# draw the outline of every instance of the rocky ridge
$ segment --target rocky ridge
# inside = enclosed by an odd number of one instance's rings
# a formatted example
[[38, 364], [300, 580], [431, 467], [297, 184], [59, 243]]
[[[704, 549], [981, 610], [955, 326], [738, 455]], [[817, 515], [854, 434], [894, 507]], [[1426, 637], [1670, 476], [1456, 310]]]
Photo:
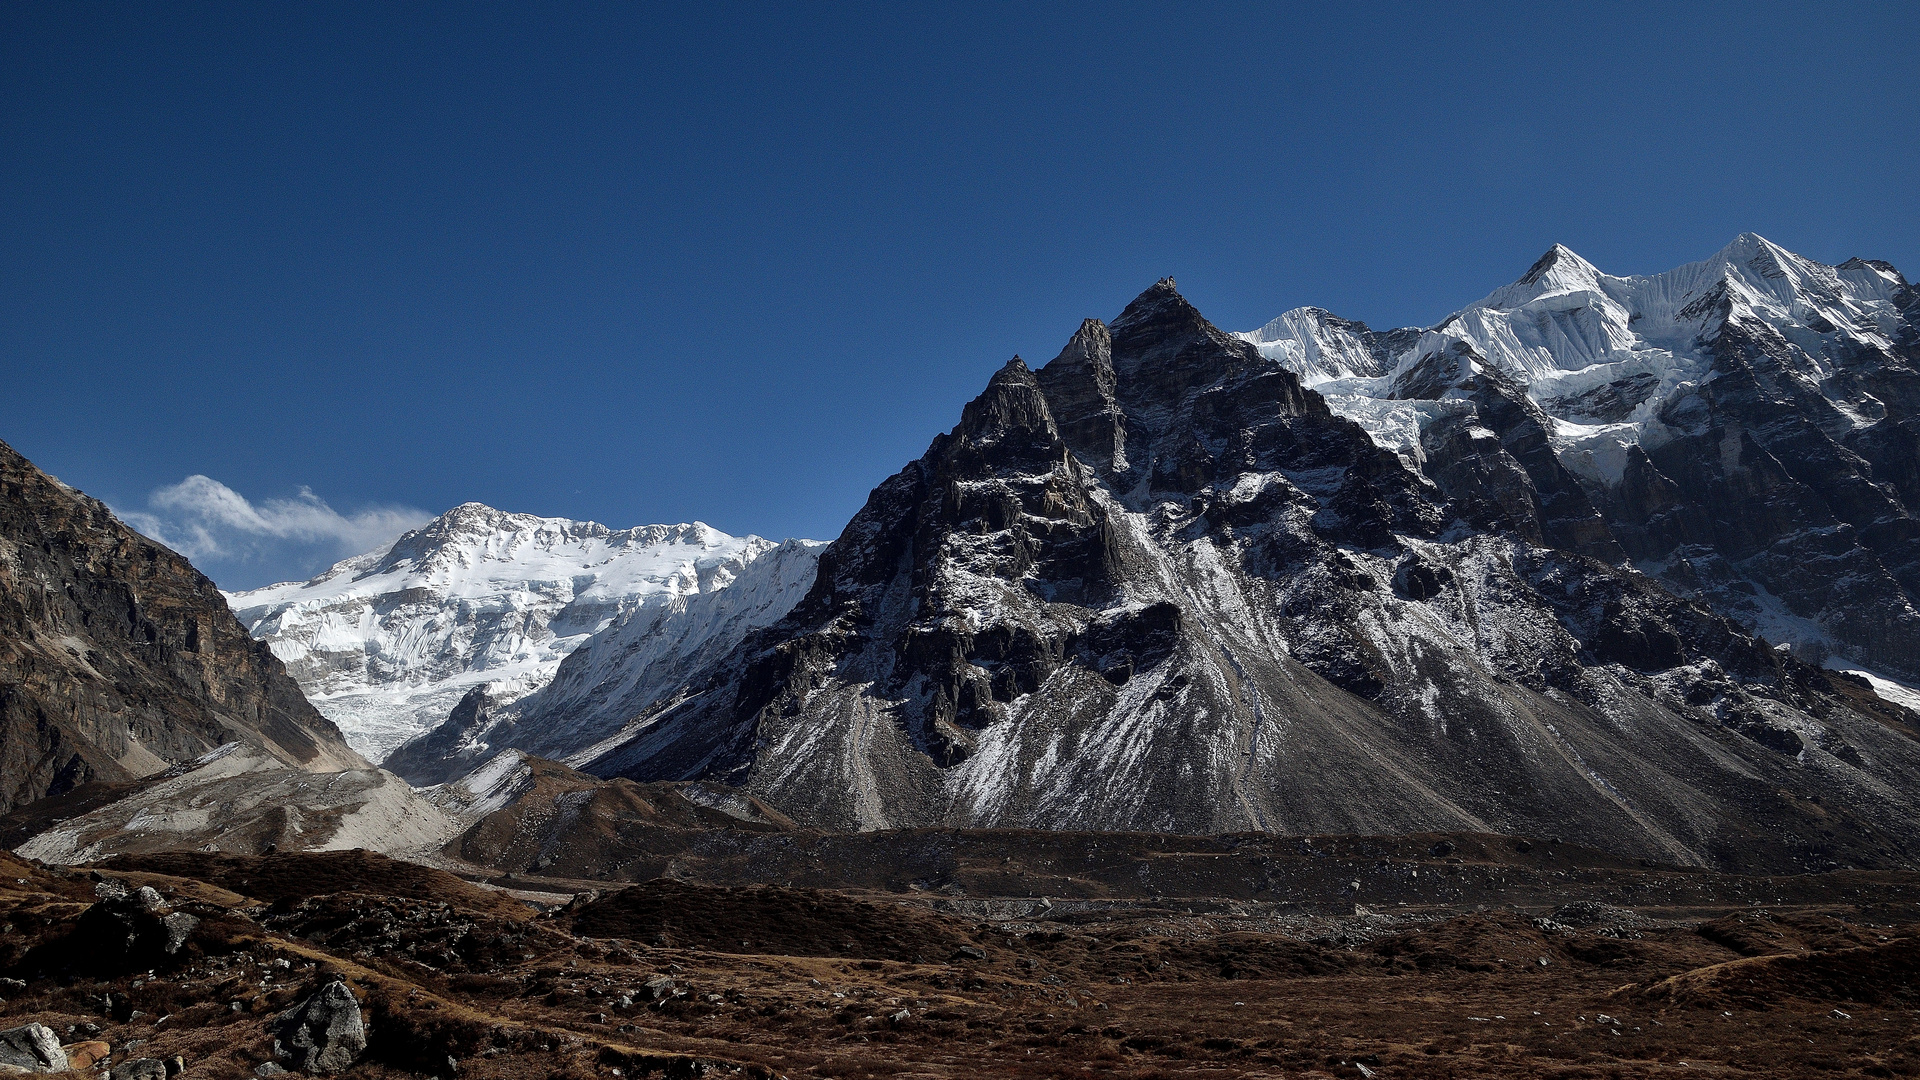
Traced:
[[1472, 522], [1636, 567], [1811, 662], [1864, 668], [1913, 683], [1920, 678], [1920, 295], [1889, 263], [1856, 259], [1826, 267], [1747, 233], [1709, 259], [1657, 275], [1611, 277], [1557, 244], [1518, 280], [1429, 329], [1376, 332], [1316, 309], [1299, 309], [1244, 337], [1428, 475]]
[[[1911, 811], [1920, 765], [1915, 716], [1854, 681], [1786, 657], [1740, 624], [1625, 566], [1598, 499], [1566, 465], [1537, 405], [1462, 347], [1428, 365], [1430, 383], [1521, 434], [1486, 447], [1481, 425], [1456, 426], [1457, 453], [1416, 459], [1337, 411], [1270, 350], [1213, 327], [1165, 280], [1141, 295], [1109, 326], [1090, 319], [1054, 361], [1035, 372], [1016, 357], [921, 458], [882, 484], [820, 560], [818, 579], [793, 611], [639, 715], [577, 768], [641, 780], [723, 780], [811, 825], [848, 830], [928, 825], [1210, 832], [1405, 832], [1437, 829], [1575, 834], [1592, 846], [1680, 863], [1812, 867], [1856, 859], [1903, 866], [1917, 849]], [[1358, 343], [1339, 364], [1381, 364], [1396, 338], [1348, 329]], [[1835, 840], [1835, 812], [1858, 836]]]
[[265, 644], [250, 637], [213, 584], [182, 557], [129, 528], [98, 502], [55, 480], [0, 442], [0, 812], [86, 784], [132, 781], [237, 742], [284, 768], [310, 772], [366, 767], [332, 723], [315, 711]]

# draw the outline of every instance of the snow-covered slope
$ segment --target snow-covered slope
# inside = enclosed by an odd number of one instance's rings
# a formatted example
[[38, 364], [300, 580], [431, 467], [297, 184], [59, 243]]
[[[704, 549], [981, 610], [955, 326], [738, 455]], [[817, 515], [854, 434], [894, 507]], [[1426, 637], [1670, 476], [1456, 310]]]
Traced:
[[1425, 331], [1374, 332], [1314, 308], [1298, 309], [1241, 338], [1318, 390], [1329, 404], [1438, 485], [1480, 526], [1513, 529], [1517, 503], [1534, 501], [1544, 542], [1635, 565], [1817, 663], [1835, 654], [1909, 680], [1920, 678], [1920, 361], [1920, 295], [1891, 264], [1855, 259], [1833, 267], [1806, 259], [1749, 232], [1705, 260], [1654, 275], [1612, 276], [1557, 244], [1519, 278]]
[[1566, 465], [1591, 480], [1619, 483], [1628, 446], [1668, 439], [1659, 406], [1707, 379], [1719, 330], [1730, 321], [1754, 320], [1775, 330], [1795, 348], [1793, 371], [1819, 389], [1854, 427], [1884, 418], [1886, 407], [1848, 383], [1836, 358], [1865, 349], [1891, 353], [1904, 325], [1896, 300], [1906, 284], [1893, 267], [1856, 259], [1836, 268], [1812, 262], [1749, 232], [1706, 260], [1655, 275], [1610, 276], [1562, 245], [1555, 245], [1524, 276], [1426, 330], [1373, 331], [1314, 307], [1291, 310], [1256, 331], [1236, 335], [1296, 373], [1341, 413], [1363, 424], [1378, 442], [1417, 460], [1420, 425], [1450, 411], [1446, 394], [1419, 393], [1415, 384], [1449, 348], [1463, 342], [1476, 354], [1454, 381], [1490, 367], [1510, 376], [1555, 420], [1554, 441]]
[[548, 683], [566, 656], [594, 635], [639, 614], [641, 626], [656, 626], [666, 612], [684, 607], [684, 598], [725, 589], [745, 567], [781, 546], [759, 537], [732, 537], [699, 523], [612, 530], [600, 524], [509, 513], [471, 502], [400, 538], [391, 548], [345, 560], [312, 580], [228, 595], [229, 603], [255, 636], [265, 640], [323, 714], [336, 723], [356, 749], [378, 761], [404, 741], [444, 720], [467, 692], [483, 685], [492, 702], [513, 701]]
[[597, 746], [617, 734], [654, 702], [681, 689], [692, 672], [730, 652], [752, 631], [778, 622], [804, 597], [816, 578], [822, 542], [792, 539], [771, 548], [755, 548], [752, 560], [715, 571], [705, 589], [668, 594], [638, 607], [566, 656], [546, 686], [517, 700], [488, 691], [469, 697], [437, 726], [391, 752], [386, 765], [416, 785], [436, 784], [457, 776], [509, 747], [566, 762], [598, 756]]

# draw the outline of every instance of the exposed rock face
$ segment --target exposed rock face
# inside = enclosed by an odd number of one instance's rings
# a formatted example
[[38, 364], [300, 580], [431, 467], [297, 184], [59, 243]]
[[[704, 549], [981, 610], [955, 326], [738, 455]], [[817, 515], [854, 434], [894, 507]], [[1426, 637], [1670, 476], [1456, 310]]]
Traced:
[[23, 1026], [0, 1031], [0, 1064], [38, 1072], [60, 1072], [69, 1068], [68, 1059], [55, 1033], [43, 1024], [31, 1023]]
[[1775, 651], [1733, 622], [1613, 563], [1622, 553], [1589, 493], [1556, 458], [1551, 418], [1463, 347], [1430, 370], [1426, 398], [1396, 398], [1387, 405], [1463, 421], [1420, 445], [1382, 446], [1255, 344], [1217, 330], [1163, 280], [1106, 327], [1086, 323], [1056, 361], [1035, 373], [1016, 357], [921, 458], [882, 484], [822, 558], [812, 590], [791, 612], [604, 742], [585, 770], [643, 780], [723, 779], [811, 825], [856, 829], [927, 825], [1304, 833], [1475, 830], [1560, 835], [1614, 851], [1687, 863], [1798, 868], [1832, 864], [1818, 821], [1845, 819], [1871, 839], [1872, 860], [1905, 865], [1920, 851], [1918, 717]]
[[1298, 309], [1243, 338], [1302, 378], [1438, 485], [1462, 516], [1481, 527], [1635, 566], [1810, 661], [1863, 666], [1909, 682], [1920, 680], [1920, 312], [1912, 285], [1887, 263], [1855, 259], [1830, 268], [1747, 233], [1707, 260], [1657, 275], [1614, 278], [1556, 245], [1519, 279], [1428, 330], [1390, 333], [1387, 358], [1371, 363], [1347, 323], [1317, 309]]
[[292, 768], [315, 770], [365, 767], [334, 726], [313, 709], [264, 644], [250, 638], [215, 587], [183, 558], [124, 526], [106, 507], [47, 476], [5, 444], [0, 444], [0, 811], [95, 780], [126, 780], [147, 775], [234, 741], [256, 747]]
[[281, 1016], [277, 1029], [276, 1049], [291, 1060], [294, 1068], [314, 1074], [340, 1073], [351, 1067], [367, 1047], [367, 1036], [358, 1000], [343, 982], [335, 981], [326, 984], [311, 996]]

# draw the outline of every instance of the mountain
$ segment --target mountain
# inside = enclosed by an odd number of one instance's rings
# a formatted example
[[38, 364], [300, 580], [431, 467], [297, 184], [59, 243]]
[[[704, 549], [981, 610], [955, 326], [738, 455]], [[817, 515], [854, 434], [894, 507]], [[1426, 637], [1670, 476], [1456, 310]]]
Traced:
[[[1424, 352], [1429, 383], [1456, 376], [1445, 396], [1385, 406], [1438, 417], [1464, 396], [1520, 437], [1467, 425], [1456, 437], [1483, 457], [1438, 481], [1438, 458], [1374, 436], [1301, 382], [1278, 335], [1261, 346], [1215, 328], [1165, 280], [1140, 295], [1110, 326], [1089, 319], [1054, 361], [1035, 372], [1016, 356], [923, 456], [881, 484], [821, 559], [805, 599], [570, 765], [601, 777], [723, 781], [810, 826], [844, 829], [941, 826], [1196, 832], [1387, 833], [1458, 830], [1555, 835], [1606, 850], [1685, 864], [1803, 869], [1841, 865], [1910, 865], [1920, 847], [1920, 717], [1875, 695], [1866, 682], [1799, 662], [1735, 622], [1628, 566], [1587, 488], [1556, 459], [1551, 429], [1512, 378], [1495, 378], [1470, 345]], [[1308, 317], [1328, 334], [1297, 349], [1327, 372], [1360, 368], [1415, 382], [1415, 366], [1388, 354], [1409, 338]]]
[[309, 772], [366, 768], [335, 726], [312, 708], [266, 645], [251, 638], [214, 585], [183, 558], [122, 524], [105, 506], [54, 479], [0, 442], [0, 812], [89, 784], [133, 781], [236, 742], [275, 766]]
[[776, 623], [805, 595], [815, 578], [821, 541], [789, 540], [775, 547], [754, 547], [755, 554], [729, 578], [716, 574], [702, 591], [667, 596], [665, 602], [644, 604], [567, 654], [548, 684], [524, 698], [504, 701], [485, 687], [470, 691], [443, 723], [393, 751], [387, 766], [417, 785], [450, 781], [508, 747], [559, 760], [592, 759], [603, 741], [620, 739], [625, 726], [663, 696], [679, 690], [696, 670], [725, 656], [752, 631]]
[[785, 548], [757, 537], [732, 537], [699, 523], [615, 530], [593, 523], [504, 512], [468, 502], [397, 540], [391, 547], [343, 561], [314, 579], [232, 594], [228, 599], [254, 635], [267, 643], [319, 709], [338, 724], [356, 748], [376, 759], [441, 722], [471, 693], [501, 705], [546, 685], [567, 655], [597, 634], [630, 619], [656, 630], [693, 597], [723, 589], [758, 558]]
[[1651, 276], [1610, 277], [1558, 244], [1518, 280], [1425, 331], [1374, 332], [1316, 309], [1299, 309], [1244, 337], [1429, 477], [1475, 526], [1504, 529], [1637, 568], [1816, 664], [1865, 668], [1909, 682], [1920, 681], [1920, 295], [1889, 263], [1856, 259], [1826, 267], [1747, 233], [1709, 259]]

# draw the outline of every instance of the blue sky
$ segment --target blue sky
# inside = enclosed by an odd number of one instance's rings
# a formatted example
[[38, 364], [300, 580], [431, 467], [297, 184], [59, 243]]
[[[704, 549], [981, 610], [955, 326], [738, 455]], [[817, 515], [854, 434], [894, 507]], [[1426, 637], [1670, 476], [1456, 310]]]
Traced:
[[169, 537], [227, 588], [301, 576], [462, 500], [621, 525], [699, 519], [730, 532], [832, 538], [877, 482], [922, 451], [1010, 354], [1049, 360], [1085, 316], [1112, 318], [1138, 290], [1168, 273], [1217, 324], [1243, 330], [1307, 302], [1379, 325], [1429, 324], [1516, 276], [1555, 241], [1615, 273], [1654, 272], [1704, 257], [1749, 229], [1814, 259], [1885, 258], [1920, 277], [1920, 4], [1350, 5], [226, 5], [9, 3], [0, 8], [0, 437], [50, 471]]

